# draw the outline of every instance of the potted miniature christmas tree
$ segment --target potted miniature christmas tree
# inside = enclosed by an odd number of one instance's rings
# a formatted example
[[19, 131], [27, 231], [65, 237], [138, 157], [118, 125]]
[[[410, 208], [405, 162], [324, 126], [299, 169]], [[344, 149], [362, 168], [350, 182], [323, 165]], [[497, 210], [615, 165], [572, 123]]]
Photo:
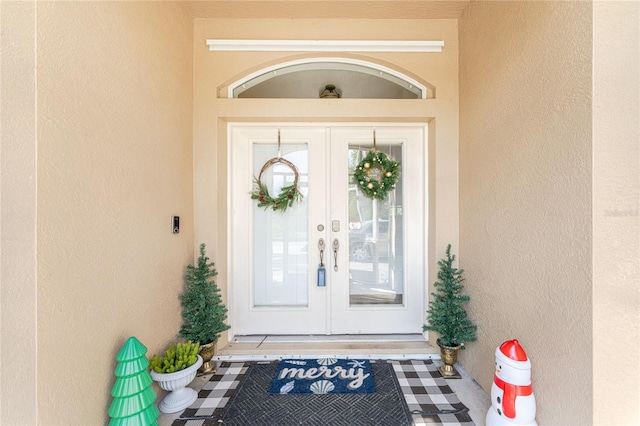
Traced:
[[215, 367], [210, 361], [214, 353], [214, 346], [221, 333], [231, 327], [224, 322], [227, 318], [227, 309], [222, 301], [219, 289], [213, 279], [217, 274], [214, 263], [205, 255], [205, 244], [200, 245], [200, 254], [196, 266], [188, 264], [186, 276], [187, 286], [184, 293], [180, 297], [183, 308], [183, 324], [179, 332], [180, 336], [191, 341], [200, 343], [200, 354], [204, 362], [198, 374], [207, 374], [215, 371]]
[[446, 250], [446, 257], [438, 262], [440, 269], [438, 273], [438, 281], [434, 283], [437, 292], [432, 294], [433, 298], [429, 303], [429, 309], [427, 313], [427, 324], [422, 329], [437, 332], [440, 336], [437, 340], [441, 353], [444, 366], [440, 367], [440, 373], [446, 378], [461, 378], [453, 366], [457, 360], [459, 350], [464, 348], [465, 342], [472, 342], [476, 340], [476, 327], [467, 317], [467, 313], [463, 305], [470, 300], [470, 296], [461, 294], [464, 287], [461, 283], [464, 279], [462, 277], [463, 270], [453, 267], [455, 256], [450, 253], [451, 245], [449, 244]]

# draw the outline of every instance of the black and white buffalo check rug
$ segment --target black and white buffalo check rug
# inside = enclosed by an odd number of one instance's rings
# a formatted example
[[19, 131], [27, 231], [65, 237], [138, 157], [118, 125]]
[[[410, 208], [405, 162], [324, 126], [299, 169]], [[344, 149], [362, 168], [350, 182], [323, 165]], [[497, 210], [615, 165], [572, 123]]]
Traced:
[[[394, 383], [398, 385], [406, 403], [404, 410], [399, 409], [397, 422], [390, 423], [388, 416], [377, 417], [366, 412], [361, 419], [345, 418], [333, 414], [325, 416], [322, 421], [320, 417], [299, 419], [294, 422], [289, 418], [277, 426], [298, 425], [351, 425], [362, 424], [370, 425], [405, 424], [426, 425], [440, 424], [451, 425], [474, 425], [465, 407], [446, 383], [431, 360], [404, 360], [400, 361], [377, 361], [372, 364], [387, 363], [391, 365], [395, 374]], [[268, 425], [268, 422], [240, 416], [235, 403], [242, 397], [242, 401], [251, 401], [258, 397], [255, 386], [245, 380], [247, 371], [254, 365], [266, 363], [244, 362], [223, 362], [216, 372], [202, 388], [196, 401], [182, 413], [181, 418], [174, 421], [173, 426], [209, 426], [225, 424], [234, 425]], [[345, 405], [333, 405], [331, 410], [338, 412], [344, 409], [345, 414], [355, 412]], [[403, 413], [408, 410], [412, 418], [407, 421], [403, 420]], [[267, 363], [275, 373], [278, 362]], [[295, 397], [292, 395], [270, 395], [274, 397]], [[266, 375], [271, 374], [270, 370], [263, 370]], [[398, 402], [398, 407], [405, 405]], [[241, 382], [241, 389], [237, 389]]]

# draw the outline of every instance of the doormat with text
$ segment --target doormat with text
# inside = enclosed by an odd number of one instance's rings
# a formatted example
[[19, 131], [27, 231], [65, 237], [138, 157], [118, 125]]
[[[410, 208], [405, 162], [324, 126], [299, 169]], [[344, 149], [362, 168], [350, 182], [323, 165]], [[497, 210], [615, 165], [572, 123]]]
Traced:
[[375, 385], [374, 378], [369, 360], [326, 358], [319, 359], [283, 359], [280, 363], [271, 383], [268, 392], [272, 394], [306, 394], [375, 393]]
[[376, 379], [376, 393], [282, 394], [268, 393], [269, 384], [278, 369], [278, 363], [257, 364], [250, 366], [219, 418], [225, 426], [291, 426], [295, 425], [314, 426], [409, 426], [413, 424], [412, 418], [391, 364], [385, 363], [371, 363], [372, 372]]
[[[473, 426], [468, 410], [438, 371], [438, 366], [430, 360], [377, 360], [371, 362], [376, 382], [376, 392], [372, 394], [336, 394], [321, 395], [309, 394], [281, 395], [268, 393], [268, 389], [280, 362], [221, 362], [217, 370], [199, 390], [198, 399], [173, 422], [171, 426], [218, 426], [223, 422], [226, 426], [243, 425], [267, 425], [352, 426], [356, 425], [377, 426], [398, 426], [404, 424], [428, 425], [445, 424], [449, 426]], [[271, 421], [283, 415], [284, 407], [288, 416], [295, 416], [279, 423]], [[268, 422], [255, 419], [256, 415], [269, 417]], [[360, 417], [354, 413], [360, 410]], [[406, 412], [410, 412], [408, 421]]]

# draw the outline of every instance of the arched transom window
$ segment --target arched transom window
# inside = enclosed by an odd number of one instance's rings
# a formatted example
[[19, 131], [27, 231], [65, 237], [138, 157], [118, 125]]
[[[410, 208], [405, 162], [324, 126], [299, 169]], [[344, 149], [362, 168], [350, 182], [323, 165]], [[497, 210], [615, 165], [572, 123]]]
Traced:
[[308, 98], [331, 97], [381, 99], [425, 99], [435, 97], [433, 88], [395, 70], [369, 62], [340, 58], [315, 58], [289, 62], [266, 68], [249, 75], [229, 86], [228, 96], [234, 98]]

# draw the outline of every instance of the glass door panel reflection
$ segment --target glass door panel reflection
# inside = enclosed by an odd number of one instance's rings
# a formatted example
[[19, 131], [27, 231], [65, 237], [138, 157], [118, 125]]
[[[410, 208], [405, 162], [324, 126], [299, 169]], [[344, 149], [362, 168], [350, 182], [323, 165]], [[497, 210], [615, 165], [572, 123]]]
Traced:
[[[265, 210], [253, 202], [253, 265], [254, 269], [253, 290], [253, 298], [254, 306], [308, 306], [308, 206], [307, 202], [308, 184], [308, 150], [306, 144], [282, 144], [281, 149], [281, 156], [295, 164], [299, 174], [299, 189], [304, 198], [302, 202], [282, 212], [275, 212], [269, 208]], [[267, 186], [270, 195], [274, 197], [281, 192], [281, 187], [293, 184], [295, 178], [294, 171], [284, 164], [274, 164], [262, 174], [261, 182]], [[277, 155], [278, 149], [276, 144], [253, 143], [253, 170], [256, 178], [266, 162]]]
[[[394, 190], [389, 192], [386, 200], [376, 200], [369, 198], [358, 188], [353, 179], [353, 175], [355, 168], [367, 154], [370, 149], [349, 145], [349, 152], [349, 247], [349, 305], [402, 305], [404, 302], [403, 261], [402, 174]], [[397, 161], [402, 160], [402, 145], [382, 146], [378, 144], [378, 149]]]

